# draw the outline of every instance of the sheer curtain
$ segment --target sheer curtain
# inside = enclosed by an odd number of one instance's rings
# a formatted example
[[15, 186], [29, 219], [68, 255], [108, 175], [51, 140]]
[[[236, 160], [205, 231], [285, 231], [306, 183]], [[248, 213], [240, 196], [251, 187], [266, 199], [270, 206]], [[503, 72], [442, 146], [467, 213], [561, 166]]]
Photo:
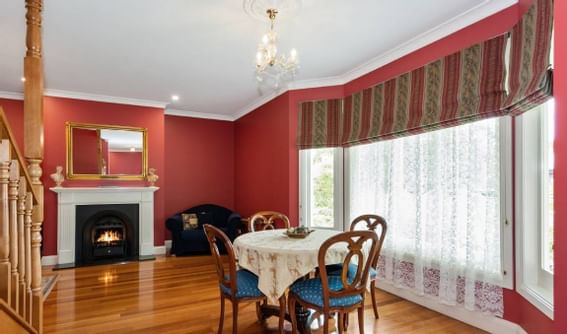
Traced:
[[349, 212], [350, 220], [361, 214], [374, 213], [384, 216], [389, 225], [380, 260], [379, 273], [383, 280], [402, 288], [410, 289], [420, 295], [432, 296], [449, 305], [463, 305], [468, 309], [503, 316], [502, 289], [493, 283], [501, 280], [500, 217], [500, 169], [499, 124], [498, 119], [489, 119], [450, 128], [407, 137], [352, 147], [348, 149], [348, 162]]

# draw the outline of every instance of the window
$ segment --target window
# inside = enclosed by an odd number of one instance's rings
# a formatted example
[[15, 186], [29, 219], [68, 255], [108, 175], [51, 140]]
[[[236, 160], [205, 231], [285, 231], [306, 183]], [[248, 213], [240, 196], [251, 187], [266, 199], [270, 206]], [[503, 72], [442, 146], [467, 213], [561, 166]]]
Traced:
[[[503, 286], [505, 279], [511, 281], [511, 257], [504, 245], [511, 242], [511, 230], [506, 224], [506, 167], [505, 158], [508, 150], [504, 148], [507, 131], [498, 119], [490, 119], [459, 126], [396, 139], [352, 147], [348, 149], [347, 195], [348, 221], [363, 213], [373, 212], [382, 215], [391, 223], [382, 253], [395, 259], [414, 263], [418, 262], [429, 268], [449, 268], [457, 275], [469, 275]], [[509, 118], [503, 118], [502, 123], [509, 122]], [[505, 254], [508, 259], [504, 264]]]
[[517, 283], [517, 291], [535, 306], [551, 318], [553, 318], [553, 184], [554, 158], [553, 152], [554, 130], [554, 104], [552, 100], [547, 103], [527, 112], [516, 118], [516, 204]]
[[302, 150], [300, 156], [300, 166], [301, 170], [300, 183], [300, 219], [302, 225], [318, 228], [338, 229], [342, 229], [342, 148], [321, 148], [323, 149]]

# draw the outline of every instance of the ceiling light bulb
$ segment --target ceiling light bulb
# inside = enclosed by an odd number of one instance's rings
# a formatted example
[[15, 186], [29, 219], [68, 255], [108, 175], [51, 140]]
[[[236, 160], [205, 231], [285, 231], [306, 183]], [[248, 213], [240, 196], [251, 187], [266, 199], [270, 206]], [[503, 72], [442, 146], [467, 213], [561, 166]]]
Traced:
[[130, 150], [130, 152], [134, 152], [137, 150], [133, 147], [131, 147]]
[[171, 98], [172, 101], [179, 101], [179, 96], [177, 95], [172, 95]]
[[264, 45], [268, 44], [269, 40], [269, 38], [267, 34], [266, 34], [265, 35], [264, 34], [262, 38], [262, 42]]
[[294, 47], [293, 49], [291, 49], [290, 53], [290, 57], [292, 61], [295, 61], [297, 58], [297, 51]]
[[26, 78], [25, 77], [21, 77], [21, 82], [25, 82], [26, 80]]

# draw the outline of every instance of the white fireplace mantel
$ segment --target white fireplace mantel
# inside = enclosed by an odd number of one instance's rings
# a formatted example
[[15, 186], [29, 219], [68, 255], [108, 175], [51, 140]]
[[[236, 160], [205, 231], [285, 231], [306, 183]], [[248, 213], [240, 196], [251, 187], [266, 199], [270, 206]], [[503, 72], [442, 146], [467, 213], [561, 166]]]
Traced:
[[77, 205], [123, 204], [139, 204], [139, 250], [140, 256], [149, 256], [154, 255], [154, 192], [158, 190], [158, 187], [54, 187], [49, 189], [58, 194], [57, 230], [58, 232], [57, 247], [58, 251], [57, 258], [57, 264], [69, 264], [75, 262], [76, 210]]

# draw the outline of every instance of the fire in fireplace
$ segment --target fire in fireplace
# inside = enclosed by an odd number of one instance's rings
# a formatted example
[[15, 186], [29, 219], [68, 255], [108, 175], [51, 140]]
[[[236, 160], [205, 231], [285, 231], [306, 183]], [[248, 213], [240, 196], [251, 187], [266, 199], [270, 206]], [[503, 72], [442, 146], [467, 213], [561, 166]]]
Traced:
[[138, 235], [139, 222], [138, 219], [139, 209], [137, 204], [114, 204], [110, 205], [83, 205], [77, 206], [77, 221], [76, 258], [75, 265], [104, 263], [135, 259], [139, 256]]

